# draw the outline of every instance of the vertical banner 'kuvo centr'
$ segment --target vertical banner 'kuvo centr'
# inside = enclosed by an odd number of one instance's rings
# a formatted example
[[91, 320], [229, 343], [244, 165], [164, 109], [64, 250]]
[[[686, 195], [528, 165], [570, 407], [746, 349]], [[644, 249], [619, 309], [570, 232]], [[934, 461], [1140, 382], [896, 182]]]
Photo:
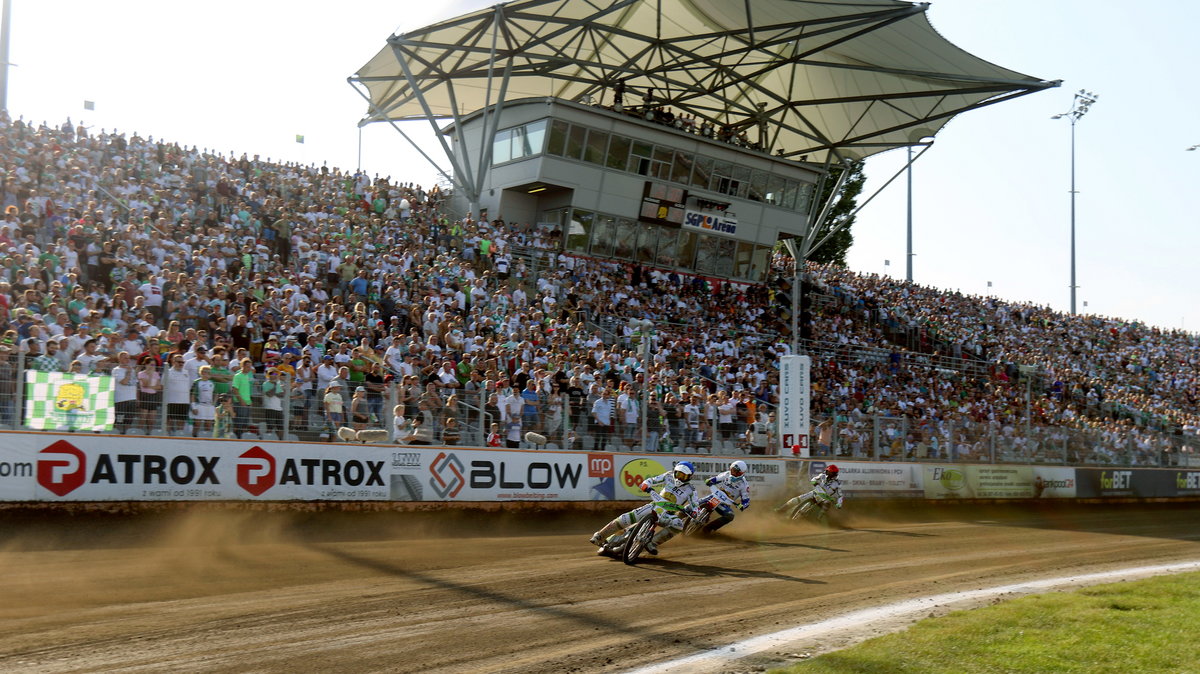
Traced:
[[781, 356], [780, 363], [780, 404], [778, 414], [779, 433], [781, 454], [805, 457], [810, 456], [809, 438], [810, 426], [810, 394], [811, 360], [809, 356]]

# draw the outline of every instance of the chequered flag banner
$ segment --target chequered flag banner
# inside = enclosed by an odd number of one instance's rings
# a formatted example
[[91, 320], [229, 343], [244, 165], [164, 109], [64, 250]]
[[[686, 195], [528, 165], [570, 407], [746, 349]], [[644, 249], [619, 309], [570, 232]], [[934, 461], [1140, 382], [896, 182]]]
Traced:
[[112, 430], [115, 420], [114, 384], [111, 376], [82, 375], [55, 372], [25, 371], [25, 426], [36, 430], [62, 430], [95, 431]]

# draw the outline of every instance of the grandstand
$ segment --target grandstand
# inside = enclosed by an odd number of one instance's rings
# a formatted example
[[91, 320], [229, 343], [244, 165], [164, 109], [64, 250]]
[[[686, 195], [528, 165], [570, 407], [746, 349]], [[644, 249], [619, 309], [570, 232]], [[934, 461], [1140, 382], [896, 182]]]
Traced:
[[[204, 152], [173, 142], [2, 118], [0, 136], [6, 155], [0, 244], [6, 251], [0, 291], [0, 426], [13, 429], [30, 423], [25, 371], [95, 373], [114, 377], [116, 420], [110, 433], [336, 441], [338, 427], [385, 429], [393, 442], [525, 446], [528, 431], [547, 437], [546, 447], [739, 454], [757, 450], [754, 423], [769, 422], [776, 400], [777, 359], [793, 342], [781, 307], [790, 305], [791, 258], [776, 252], [766, 284], [736, 283], [628, 262], [568, 255], [560, 246], [562, 231], [525, 223], [451, 218], [445, 192], [324, 167], [285, 165]], [[815, 454], [881, 459], [1045, 462], [1084, 465], [1194, 465], [1198, 430], [1197, 335], [1111, 318], [1066, 315], [1038, 307], [971, 297], [835, 268], [808, 266], [801, 274], [810, 288], [800, 347], [813, 357]], [[656, 324], [646, 363], [629, 318], [648, 318]], [[641, 387], [649, 385], [648, 442], [641, 448]], [[215, 403], [222, 394], [244, 395], [223, 421]], [[194, 386], [203, 366], [212, 385]], [[79, 430], [61, 422], [45, 430]]]

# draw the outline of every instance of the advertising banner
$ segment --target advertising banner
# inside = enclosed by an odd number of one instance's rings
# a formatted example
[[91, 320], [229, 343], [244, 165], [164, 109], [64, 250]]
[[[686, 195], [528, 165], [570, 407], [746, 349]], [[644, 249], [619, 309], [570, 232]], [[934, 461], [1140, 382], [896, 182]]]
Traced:
[[[664, 454], [655, 455], [425, 447], [385, 447], [365, 445], [176, 439], [132, 440], [118, 436], [82, 434], [0, 433], [0, 501], [284, 500], [509, 501], [641, 500], [645, 496], [637, 487], [644, 478], [668, 471], [676, 460], [691, 459], [697, 468], [696, 483], [726, 469], [731, 459]], [[749, 482], [756, 497], [767, 498], [784, 490], [785, 459], [755, 458], [747, 461]]]
[[[616, 469], [616, 500], [642, 500], [646, 495], [638, 487], [646, 477], [651, 477], [670, 470], [677, 461], [690, 460], [697, 470], [692, 480], [701, 494], [709, 493], [709, 488], [702, 485], [705, 480], [728, 469], [729, 464], [737, 457], [719, 457], [660, 454], [642, 455], [610, 454]], [[788, 466], [799, 462], [759, 457], [743, 457], [748, 469], [746, 475], [751, 492], [751, 498], [769, 500], [778, 498], [787, 492], [785, 483]]]
[[1077, 496], [1083, 498], [1128, 497], [1165, 497], [1174, 495], [1174, 471], [1147, 469], [1113, 468], [1077, 468], [1076, 472], [1077, 486]]
[[780, 453], [785, 456], [810, 457], [809, 435], [810, 431], [810, 396], [811, 358], [807, 356], [781, 356], [780, 361], [780, 402], [777, 414], [779, 423]]
[[684, 216], [683, 227], [732, 235], [736, 235], [738, 221], [732, 214], [707, 213], [698, 211], [686, 210]]
[[365, 446], [167, 439], [133, 441], [119, 436], [8, 433], [0, 441], [0, 471], [0, 499], [28, 501], [273, 500], [383, 500], [388, 498], [387, 450]]
[[1031, 498], [1034, 494], [1034, 470], [1032, 466], [986, 465], [925, 465], [924, 470], [925, 497], [933, 499], [948, 498]]
[[1033, 498], [1076, 498], [1076, 468], [1067, 467], [1034, 466]]
[[1163, 498], [1200, 496], [1200, 471], [1186, 468], [1164, 469], [1146, 468], [1090, 469], [1076, 469], [1078, 485], [1078, 496], [1085, 498], [1130, 497], [1143, 498]]
[[1173, 496], [1200, 496], [1200, 470], [1175, 469], [1168, 472], [1173, 479], [1174, 492]]
[[[848, 495], [859, 497], [904, 498], [921, 498], [926, 494], [923, 485], [924, 474], [921, 466], [916, 464], [888, 463], [855, 463], [836, 463], [839, 469], [839, 478], [843, 484], [843, 491]], [[811, 461], [809, 477], [823, 472], [828, 463], [823, 461]]]
[[388, 500], [401, 501], [576, 501], [602, 499], [611, 491], [611, 460], [600, 455], [542, 451], [513, 451], [405, 446], [391, 451]]

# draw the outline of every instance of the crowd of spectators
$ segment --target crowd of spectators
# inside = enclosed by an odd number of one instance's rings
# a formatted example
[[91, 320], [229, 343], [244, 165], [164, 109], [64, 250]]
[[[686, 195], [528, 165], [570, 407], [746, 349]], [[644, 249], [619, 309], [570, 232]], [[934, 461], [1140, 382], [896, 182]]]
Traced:
[[[111, 373], [117, 380], [118, 427], [226, 437], [247, 433], [312, 432], [334, 440], [337, 427], [388, 428], [404, 442], [524, 446], [531, 430], [559, 447], [619, 449], [641, 445], [642, 401], [649, 449], [765, 452], [771, 446], [777, 358], [791, 350], [779, 287], [741, 284], [562, 254], [557, 228], [451, 216], [443, 191], [332, 168], [281, 163], [118, 133], [0, 119], [4, 222], [0, 224], [0, 398], [16, 390], [16, 363], [38, 370]], [[907, 420], [887, 434], [887, 456], [980, 455], [981, 433], [967, 438], [961, 429], [987, 427], [996, 438], [1033, 425], [1104, 432], [1136, 445], [1150, 428], [1197, 435], [1197, 336], [1114, 319], [1066, 316], [1042, 308], [969, 297], [830, 267], [810, 266], [805, 274], [824, 301], [806, 319], [806, 346], [845, 350], [850, 357], [815, 359], [813, 417], [831, 422], [814, 433], [829, 451], [863, 446], [864, 417]], [[991, 365], [991, 377], [931, 366], [920, 350], [899, 348], [890, 337], [898, 326], [928, 330], [959, 357]], [[1027, 400], [1027, 371], [1050, 378]], [[0, 404], [0, 424], [13, 425], [20, 411]], [[636, 334], [626, 319], [650, 319], [649, 335]], [[787, 258], [776, 256], [779, 279], [789, 277]]]
[[[80, 373], [111, 372], [117, 379], [118, 427], [145, 429], [164, 416], [166, 432], [240, 436], [257, 420], [278, 435], [286, 413], [292, 431], [328, 431], [343, 424], [359, 428], [392, 424], [400, 437], [433, 442], [462, 436], [463, 421], [470, 413], [480, 443], [494, 418], [506, 444], [523, 442], [525, 430], [588, 440], [588, 446], [629, 446], [640, 441], [639, 414], [644, 364], [626, 327], [609, 323], [615, 334], [602, 330], [594, 319], [627, 315], [663, 321], [654, 339], [650, 427], [655, 445], [697, 447], [708, 435], [735, 446], [757, 420], [756, 401], [770, 399], [769, 358], [733, 366], [745, 344], [764, 342], [756, 327], [769, 305], [766, 289], [557, 255], [558, 230], [446, 217], [441, 191], [328, 168], [275, 163], [64, 124], [60, 127], [4, 121], [1, 139], [9, 159], [3, 179], [5, 222], [0, 228], [0, 245], [7, 250], [0, 293], [6, 385], [13, 388], [18, 355], [26, 368]], [[12, 424], [17, 412], [9, 408], [0, 422]], [[530, 263], [545, 265], [534, 278]]]
[[[806, 276], [816, 294], [831, 300], [814, 307], [811, 325], [814, 344], [834, 345], [854, 357], [821, 359], [822, 374], [814, 379], [814, 413], [842, 423], [843, 447], [860, 447], [870, 441], [854, 417], [880, 416], [907, 420], [907, 437], [883, 439], [884, 452], [914, 456], [952, 452], [977, 457], [988, 454], [978, 433], [970, 443], [954, 442], [951, 427], [988, 429], [1002, 448], [1039, 446], [1026, 455], [1058, 454], [1072, 460], [1104, 461], [1116, 451], [1135, 463], [1157, 463], [1166, 447], [1179, 448], [1169, 437], [1195, 440], [1200, 431], [1200, 362], [1200, 337], [1180, 330], [1163, 330], [1121, 319], [1063, 314], [1044, 307], [942, 291], [883, 276], [854, 274], [833, 266], [809, 265]], [[962, 360], [962, 368], [930, 367], [928, 358], [897, 346], [896, 334], [921, 335], [914, 344], [935, 345], [946, 355]], [[1019, 432], [1032, 426], [1058, 429], [1037, 442]]]

